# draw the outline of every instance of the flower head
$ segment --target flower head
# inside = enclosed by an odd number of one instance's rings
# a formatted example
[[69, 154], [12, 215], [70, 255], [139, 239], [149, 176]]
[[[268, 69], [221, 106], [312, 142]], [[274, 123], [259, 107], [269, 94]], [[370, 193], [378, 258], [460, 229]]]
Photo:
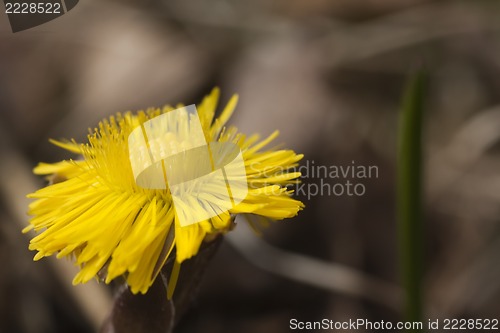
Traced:
[[145, 293], [151, 285], [168, 257], [174, 256], [177, 264], [196, 255], [204, 239], [231, 230], [232, 214], [253, 214], [278, 220], [295, 216], [303, 206], [301, 202], [292, 198], [286, 184], [296, 182], [301, 173], [290, 171], [302, 157], [291, 150], [263, 150], [279, 133], [275, 132], [260, 142], [257, 134], [249, 137], [237, 132], [235, 126], [224, 127], [237, 105], [237, 96], [232, 97], [218, 118], [214, 118], [220, 90], [214, 89], [197, 107], [203, 133], [207, 142], [227, 142], [238, 146], [243, 158], [248, 191], [243, 199], [229, 210], [195, 224], [181, 226], [173, 204], [172, 194], [169, 189], [157, 189], [145, 188], [137, 184], [131, 164], [128, 139], [132, 131], [155, 117], [173, 111], [172, 107], [116, 115], [100, 122], [98, 127], [90, 131], [87, 143], [79, 144], [74, 141], [51, 141], [56, 145], [82, 157], [51, 164], [41, 163], [33, 170], [38, 175], [56, 175], [60, 180], [27, 196], [36, 200], [30, 204], [29, 214], [33, 216], [24, 233], [32, 229], [40, 233], [30, 241], [29, 249], [38, 251], [35, 260], [58, 253], [57, 257], [73, 256], [80, 269], [73, 282], [84, 283], [104, 272], [106, 284], [118, 276], [124, 275], [133, 293]]

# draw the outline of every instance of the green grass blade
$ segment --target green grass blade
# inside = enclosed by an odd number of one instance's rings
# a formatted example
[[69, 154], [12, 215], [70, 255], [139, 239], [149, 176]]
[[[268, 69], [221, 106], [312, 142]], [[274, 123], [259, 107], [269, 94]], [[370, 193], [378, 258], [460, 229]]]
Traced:
[[423, 235], [421, 205], [422, 181], [422, 120], [425, 96], [426, 74], [422, 71], [418, 71], [410, 77], [403, 100], [400, 118], [398, 140], [397, 195], [398, 230], [401, 276], [405, 292], [405, 321], [422, 321], [422, 288], [421, 284], [423, 272], [422, 254], [423, 246]]

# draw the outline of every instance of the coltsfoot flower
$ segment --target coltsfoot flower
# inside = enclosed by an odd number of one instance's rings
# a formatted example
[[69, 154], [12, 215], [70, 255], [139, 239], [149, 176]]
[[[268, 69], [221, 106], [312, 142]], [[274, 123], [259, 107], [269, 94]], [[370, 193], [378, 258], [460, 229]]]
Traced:
[[277, 131], [260, 142], [258, 134], [248, 137], [239, 133], [234, 126], [225, 127], [237, 104], [237, 96], [232, 97], [218, 118], [214, 118], [220, 90], [214, 89], [197, 108], [206, 142], [230, 142], [236, 144], [242, 152], [247, 179], [248, 193], [244, 199], [228, 211], [195, 224], [181, 226], [176, 215], [170, 191], [166, 189], [148, 189], [137, 185], [130, 162], [128, 138], [132, 131], [152, 118], [173, 110], [169, 107], [131, 113], [118, 114], [100, 122], [98, 127], [90, 131], [87, 143], [81, 144], [71, 141], [51, 141], [56, 145], [82, 157], [78, 159], [71, 159], [52, 164], [40, 163], [33, 171], [39, 175], [52, 175], [61, 181], [49, 185], [27, 196], [36, 200], [30, 204], [29, 213], [32, 217], [29, 226], [22, 231], [27, 232], [33, 229], [40, 233], [30, 241], [29, 249], [37, 251], [34, 260], [55, 254], [58, 258], [70, 256], [74, 258], [80, 270], [73, 280], [73, 284], [84, 283], [102, 274], [106, 283], [119, 276], [124, 276], [133, 293], [146, 293], [169, 256], [175, 256], [175, 261], [179, 264], [197, 254], [203, 240], [231, 230], [233, 214], [252, 214], [277, 220], [293, 217], [303, 208], [303, 203], [292, 198], [292, 192], [285, 185], [298, 181], [301, 173], [292, 170], [303, 156], [291, 150], [263, 149], [278, 135]]

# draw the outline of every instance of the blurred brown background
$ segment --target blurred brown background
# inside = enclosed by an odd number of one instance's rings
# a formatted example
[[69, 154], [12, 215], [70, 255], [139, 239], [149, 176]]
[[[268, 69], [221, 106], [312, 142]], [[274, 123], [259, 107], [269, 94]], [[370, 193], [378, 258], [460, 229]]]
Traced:
[[[336, 320], [360, 319], [400, 321], [395, 210], [395, 162], [398, 107], [406, 78], [412, 68], [424, 64], [431, 76], [425, 119], [425, 318], [498, 318], [500, 313], [500, 141], [500, 1], [344, 0], [205, 1], [197, 0], [100, 1], [86, 0], [65, 15], [39, 27], [13, 34], [5, 14], [0, 13], [0, 333], [93, 332], [107, 314], [112, 299], [110, 289], [98, 283], [71, 287], [73, 268], [69, 262], [46, 259], [34, 264], [27, 249], [29, 238], [19, 232], [26, 223], [27, 194], [45, 182], [30, 173], [37, 161], [53, 162], [71, 156], [48, 143], [48, 138], [85, 139], [87, 129], [112, 113], [178, 102], [196, 103], [215, 86], [221, 87], [223, 103], [234, 93], [240, 94], [240, 103], [232, 122], [244, 132], [268, 135], [276, 128], [282, 132], [278, 140], [319, 165], [376, 165], [379, 177], [360, 181], [367, 187], [364, 196], [302, 196], [307, 208], [293, 220], [274, 224], [264, 232], [264, 240], [275, 247], [241, 246], [255, 237], [243, 227], [223, 245], [212, 264], [189, 315], [179, 328], [179, 332], [288, 332], [290, 318], [310, 321], [325, 318]], [[306, 183], [320, 182], [309, 178]]]

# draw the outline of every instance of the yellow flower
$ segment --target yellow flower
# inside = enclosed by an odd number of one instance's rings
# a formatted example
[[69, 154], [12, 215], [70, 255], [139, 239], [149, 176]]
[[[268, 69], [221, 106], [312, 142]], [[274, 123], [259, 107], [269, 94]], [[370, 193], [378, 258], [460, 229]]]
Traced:
[[231, 214], [253, 214], [278, 220], [295, 216], [304, 205], [291, 197], [292, 191], [287, 189], [286, 185], [297, 181], [301, 174], [291, 170], [303, 156], [289, 150], [262, 151], [279, 133], [274, 133], [260, 142], [257, 134], [249, 137], [238, 133], [235, 127], [224, 127], [237, 105], [237, 96], [233, 96], [218, 118], [214, 118], [220, 90], [214, 89], [197, 108], [206, 142], [230, 142], [238, 145], [242, 152], [247, 179], [248, 193], [244, 200], [226, 212], [199, 223], [184, 226], [180, 225], [172, 203], [172, 195], [168, 189], [149, 189], [138, 186], [134, 177], [129, 157], [128, 138], [132, 131], [154, 117], [173, 110], [172, 107], [120, 114], [99, 123], [99, 127], [90, 132], [87, 143], [52, 141], [55, 145], [82, 156], [82, 159], [61, 161], [53, 164], [41, 163], [33, 170], [38, 175], [54, 175], [63, 180], [47, 186], [27, 196], [36, 200], [30, 204], [29, 214], [33, 216], [28, 227], [22, 231], [34, 230], [41, 233], [31, 240], [29, 249], [38, 251], [35, 260], [57, 253], [57, 257], [74, 256], [80, 271], [73, 280], [74, 284], [86, 282], [104, 272], [106, 284], [118, 276], [124, 275], [133, 293], [145, 293], [151, 285], [168, 257], [174, 255], [179, 264], [197, 254], [200, 246], [205, 237], [229, 231], [232, 223]]

